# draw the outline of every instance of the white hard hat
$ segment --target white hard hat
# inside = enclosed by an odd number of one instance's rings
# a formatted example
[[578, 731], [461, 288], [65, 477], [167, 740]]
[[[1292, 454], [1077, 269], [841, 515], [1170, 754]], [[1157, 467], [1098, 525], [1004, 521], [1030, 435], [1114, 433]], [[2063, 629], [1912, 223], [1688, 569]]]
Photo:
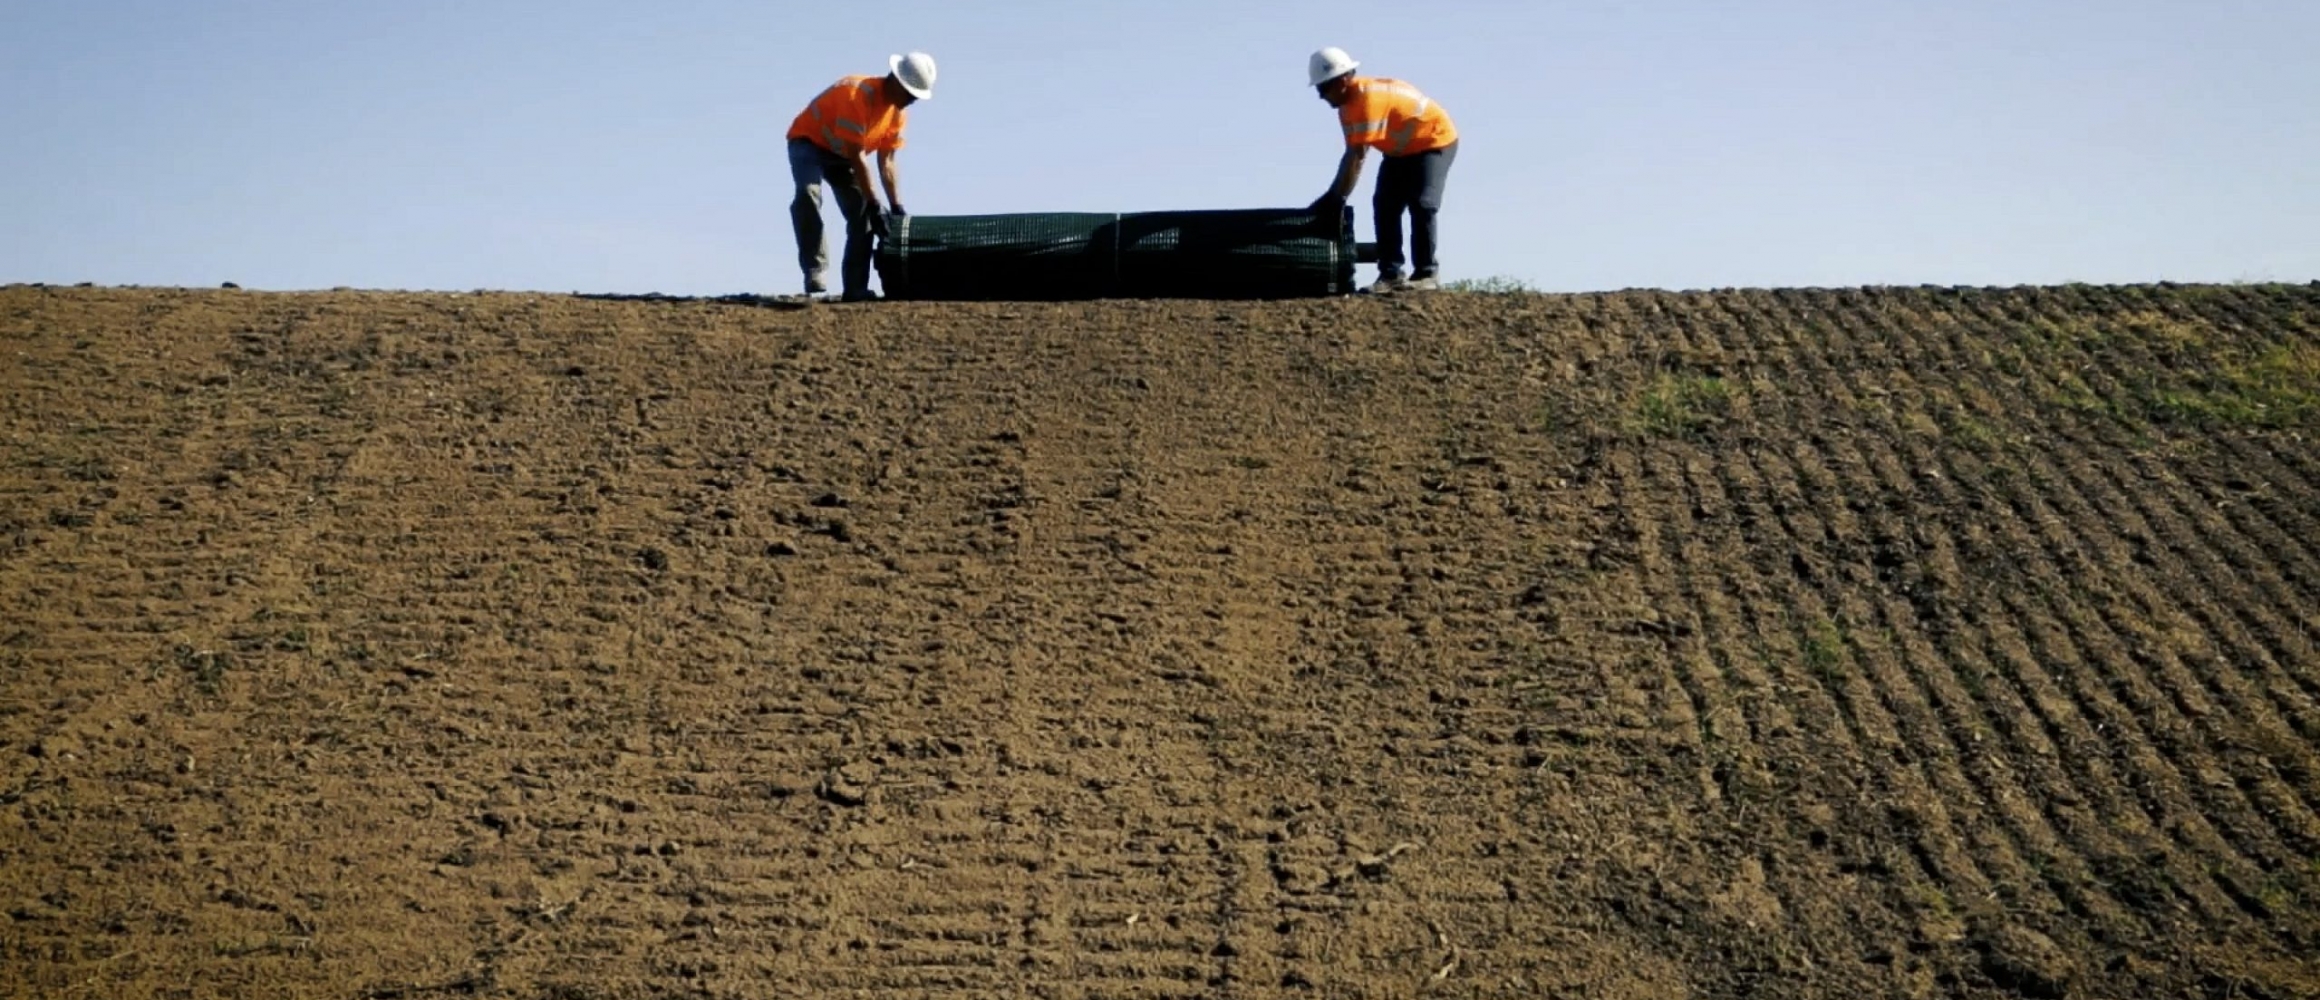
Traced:
[[1315, 52], [1309, 59], [1309, 85], [1316, 86], [1353, 72], [1359, 65], [1348, 53], [1338, 47], [1325, 47]]
[[907, 92], [922, 100], [931, 98], [936, 75], [936, 65], [932, 56], [922, 52], [912, 52], [905, 55], [893, 55], [890, 59], [890, 69]]

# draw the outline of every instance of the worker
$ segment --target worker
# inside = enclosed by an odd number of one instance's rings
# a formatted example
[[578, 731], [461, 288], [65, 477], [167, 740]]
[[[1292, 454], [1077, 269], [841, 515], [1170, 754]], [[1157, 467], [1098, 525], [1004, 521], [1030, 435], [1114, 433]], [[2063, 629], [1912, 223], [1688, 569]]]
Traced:
[[[1357, 186], [1368, 150], [1375, 147], [1384, 155], [1372, 201], [1380, 274], [1369, 290], [1374, 293], [1437, 289], [1436, 220], [1447, 178], [1458, 148], [1458, 132], [1445, 110], [1410, 84], [1394, 79], [1354, 76], [1358, 64], [1342, 49], [1327, 46], [1309, 57], [1309, 80], [1324, 101], [1338, 110], [1346, 146], [1332, 186], [1311, 208], [1317, 212], [1336, 212]], [[1402, 213], [1409, 215], [1409, 277], [1403, 277]]]
[[[887, 76], [846, 76], [821, 93], [795, 118], [787, 134], [788, 157], [795, 187], [791, 213], [807, 295], [826, 293], [827, 248], [823, 236], [821, 187], [826, 182], [834, 193], [847, 228], [841, 267], [843, 301], [865, 301], [875, 297], [869, 289], [873, 236], [886, 237], [886, 214], [903, 215], [895, 156], [902, 147], [907, 106], [931, 97], [937, 69], [931, 55], [916, 52], [891, 57]], [[879, 179], [884, 184], [885, 208], [880, 201], [868, 158], [877, 153]]]

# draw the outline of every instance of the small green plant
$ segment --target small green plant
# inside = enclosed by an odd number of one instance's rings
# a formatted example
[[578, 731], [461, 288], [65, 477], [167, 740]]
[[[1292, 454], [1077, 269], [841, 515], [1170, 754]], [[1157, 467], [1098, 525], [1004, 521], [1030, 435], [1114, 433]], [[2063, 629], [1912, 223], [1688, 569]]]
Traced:
[[1444, 283], [1441, 288], [1446, 291], [1481, 294], [1518, 294], [1539, 292], [1536, 287], [1518, 278], [1501, 274], [1487, 277], [1472, 279], [1459, 279]]
[[2213, 329], [2203, 324], [2172, 319], [2156, 312], [2142, 311], [2119, 317], [2128, 332], [2142, 343], [2172, 357], [2189, 357], [2211, 350]]
[[2004, 439], [1994, 427], [1963, 409], [1948, 411], [1942, 423], [1947, 434], [1977, 452], [1987, 453], [1997, 451]]
[[1848, 646], [1848, 639], [1842, 627], [1834, 622], [1822, 619], [1807, 627], [1801, 650], [1806, 667], [1815, 675], [1827, 681], [1835, 681], [1843, 678]]
[[2271, 915], [2284, 915], [2294, 912], [2299, 906], [2302, 897], [2286, 880], [2276, 877], [2266, 879], [2254, 893], [2254, 900]]
[[2075, 372], [2064, 371], [2055, 376], [2054, 388], [2046, 394], [2049, 402], [2066, 409], [2089, 415], [2103, 415], [2111, 412], [2112, 405]]
[[1632, 421], [1637, 429], [1656, 436], [1677, 437], [1697, 434], [1729, 418], [1734, 391], [1721, 377], [1662, 373], [1637, 398], [1632, 411]]

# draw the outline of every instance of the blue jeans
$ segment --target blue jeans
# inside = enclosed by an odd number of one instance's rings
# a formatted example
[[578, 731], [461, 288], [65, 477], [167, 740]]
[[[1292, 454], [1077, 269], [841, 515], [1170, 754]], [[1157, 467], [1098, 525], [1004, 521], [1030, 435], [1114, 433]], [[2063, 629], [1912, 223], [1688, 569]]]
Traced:
[[1437, 215], [1450, 168], [1455, 158], [1459, 144], [1454, 141], [1443, 148], [1417, 154], [1385, 157], [1379, 172], [1373, 199], [1373, 210], [1377, 234], [1378, 263], [1381, 276], [1400, 276], [1404, 264], [1402, 214], [1406, 211], [1410, 217], [1409, 261], [1413, 277], [1434, 277], [1436, 270]]
[[798, 258], [808, 293], [825, 292], [828, 255], [822, 220], [822, 186], [827, 183], [835, 195], [846, 229], [841, 271], [844, 294], [855, 295], [868, 293], [872, 252], [871, 219], [855, 177], [852, 162], [805, 139], [788, 140], [788, 158], [796, 192], [790, 207], [798, 249]]

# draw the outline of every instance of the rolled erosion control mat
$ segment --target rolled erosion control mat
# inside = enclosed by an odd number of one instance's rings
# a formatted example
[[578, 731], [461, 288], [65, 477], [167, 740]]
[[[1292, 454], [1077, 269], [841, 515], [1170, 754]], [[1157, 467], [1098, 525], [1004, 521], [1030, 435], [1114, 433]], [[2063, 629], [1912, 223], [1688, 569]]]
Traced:
[[1352, 293], [1357, 252], [1350, 206], [1330, 214], [1297, 209], [896, 217], [875, 258], [887, 298], [917, 300], [1070, 300], [1108, 298], [1285, 298]]

